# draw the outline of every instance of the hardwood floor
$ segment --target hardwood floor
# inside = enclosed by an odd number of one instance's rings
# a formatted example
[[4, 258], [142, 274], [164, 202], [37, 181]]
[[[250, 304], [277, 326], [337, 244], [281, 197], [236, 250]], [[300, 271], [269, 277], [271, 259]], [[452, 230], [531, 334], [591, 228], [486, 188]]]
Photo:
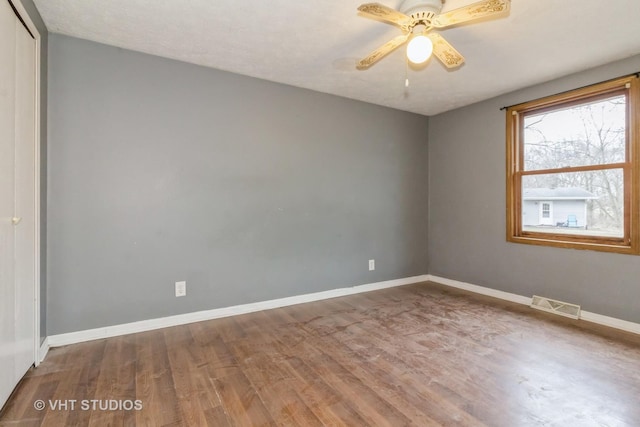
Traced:
[[[526, 307], [433, 284], [417, 284], [284, 308], [78, 344], [51, 350], [40, 367], [29, 372], [0, 414], [0, 425], [76, 425], [225, 426], [229, 425], [364, 426], [442, 425], [481, 426], [640, 426], [640, 336], [539, 312]], [[142, 409], [100, 410], [100, 405], [133, 405], [137, 399]], [[44, 400], [46, 409], [39, 411], [33, 407], [36, 400]], [[50, 407], [58, 402], [67, 403], [66, 409]]]

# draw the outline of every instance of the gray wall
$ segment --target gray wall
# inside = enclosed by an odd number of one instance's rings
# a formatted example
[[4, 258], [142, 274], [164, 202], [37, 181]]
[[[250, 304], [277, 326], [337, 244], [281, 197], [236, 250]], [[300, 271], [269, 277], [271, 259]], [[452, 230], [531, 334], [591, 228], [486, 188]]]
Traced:
[[640, 55], [623, 61], [506, 95], [430, 118], [429, 125], [429, 267], [432, 274], [527, 296], [535, 294], [581, 304], [585, 310], [640, 323], [640, 257], [635, 256], [518, 244], [506, 243], [505, 168], [505, 112], [499, 108], [635, 72], [640, 71]]
[[32, 0], [20, 0], [39, 32], [41, 37], [40, 77], [41, 98], [40, 121], [41, 141], [40, 154], [41, 170], [40, 189], [41, 193], [40, 202], [40, 213], [41, 217], [40, 222], [41, 233], [40, 270], [40, 336], [42, 342], [47, 335], [46, 322], [47, 291], [46, 280], [46, 251], [47, 243], [46, 239], [47, 233], [47, 151], [48, 119], [47, 114], [48, 96], [48, 31], [41, 17]]
[[[427, 118], [390, 109], [53, 34], [50, 38], [50, 112], [48, 267], [48, 334], [56, 334], [176, 314], [223, 307], [427, 273]], [[187, 297], [174, 298], [174, 281], [187, 280]], [[367, 259], [376, 259], [376, 271], [369, 273]]]

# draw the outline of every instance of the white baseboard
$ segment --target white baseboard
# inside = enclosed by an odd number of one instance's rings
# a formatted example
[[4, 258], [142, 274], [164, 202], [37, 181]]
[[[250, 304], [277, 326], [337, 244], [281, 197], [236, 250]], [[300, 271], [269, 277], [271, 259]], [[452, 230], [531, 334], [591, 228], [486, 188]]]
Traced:
[[82, 342], [128, 334], [148, 331], [168, 327], [231, 316], [327, 299], [388, 288], [428, 281], [428, 275], [416, 276], [343, 288], [308, 294], [222, 308], [183, 314], [116, 325], [80, 331], [49, 336], [46, 341], [48, 347], [57, 347]]
[[[461, 289], [484, 295], [493, 297], [525, 305], [530, 305], [532, 298], [476, 285], [468, 283], [445, 278], [433, 275], [427, 275], [429, 281], [452, 287]], [[580, 319], [590, 322], [634, 333], [640, 334], [640, 324], [598, 314], [582, 310], [580, 315]]]
[[465, 290], [472, 292], [513, 302], [526, 305], [530, 305], [533, 298], [523, 296], [494, 289], [480, 286], [464, 282], [454, 280], [432, 275], [428, 275], [428, 280], [434, 282], [448, 286]]
[[640, 334], [640, 324], [620, 319], [602, 315], [595, 313], [587, 311], [581, 310], [580, 319], [583, 320], [602, 325], [630, 332], [637, 334]]
[[[38, 354], [41, 362], [50, 348], [110, 337], [153, 330], [173, 326], [249, 313], [354, 294], [417, 283], [429, 281], [460, 289], [525, 305], [531, 305], [531, 298], [498, 290], [433, 275], [417, 276], [349, 287], [308, 294], [222, 308], [183, 314], [116, 325], [49, 336], [44, 341]], [[585, 311], [582, 311], [580, 319], [638, 334], [640, 334], [640, 324]]]
[[36, 368], [39, 364], [39, 363], [43, 361], [47, 354], [49, 350], [49, 338], [47, 337], [46, 336], [40, 347], [38, 353], [38, 359], [35, 364]]

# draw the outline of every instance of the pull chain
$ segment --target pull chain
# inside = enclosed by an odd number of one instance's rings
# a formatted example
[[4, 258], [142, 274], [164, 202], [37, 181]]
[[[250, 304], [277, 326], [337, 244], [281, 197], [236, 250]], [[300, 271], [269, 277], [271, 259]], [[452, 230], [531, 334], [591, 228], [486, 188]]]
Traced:
[[409, 87], [408, 70], [408, 59], [405, 54], [405, 88], [407, 88]]

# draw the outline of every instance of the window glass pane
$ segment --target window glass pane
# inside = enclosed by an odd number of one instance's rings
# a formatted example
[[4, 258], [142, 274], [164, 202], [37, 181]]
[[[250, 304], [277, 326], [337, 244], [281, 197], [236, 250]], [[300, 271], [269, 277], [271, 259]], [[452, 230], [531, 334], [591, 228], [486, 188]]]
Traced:
[[624, 237], [624, 210], [623, 169], [611, 169], [595, 171], [522, 176], [522, 230], [547, 233], [591, 236]]
[[524, 119], [524, 170], [535, 170], [625, 162], [626, 128], [626, 96], [620, 95], [605, 99], [540, 114], [527, 115]]
[[542, 217], [546, 219], [549, 218], [551, 218], [551, 207], [550, 209], [551, 203], [542, 203]]

